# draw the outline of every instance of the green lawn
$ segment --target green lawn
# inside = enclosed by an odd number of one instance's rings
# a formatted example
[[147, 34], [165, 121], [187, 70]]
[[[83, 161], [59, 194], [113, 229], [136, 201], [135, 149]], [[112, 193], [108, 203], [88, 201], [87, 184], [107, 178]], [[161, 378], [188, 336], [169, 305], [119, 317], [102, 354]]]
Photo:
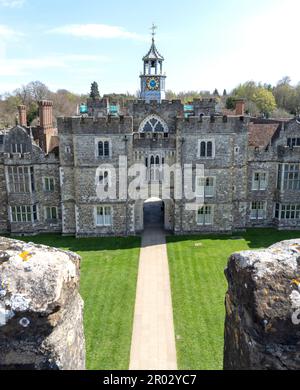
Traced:
[[[222, 369], [224, 316], [224, 298], [227, 287], [224, 272], [229, 255], [236, 251], [263, 248], [282, 240], [300, 237], [300, 232], [280, 232], [270, 229], [253, 230], [243, 234], [239, 233], [233, 240], [230, 236], [206, 236], [168, 237], [168, 251], [170, 268], [178, 363], [180, 369]], [[69, 250], [76, 252], [82, 256], [81, 293], [85, 303], [85, 327], [87, 354], [87, 368], [107, 370], [128, 369], [130, 353], [140, 242], [140, 238], [100, 238], [78, 239], [56, 235], [43, 235], [35, 237], [21, 238], [26, 241], [30, 241]]]
[[101, 370], [124, 370], [129, 368], [130, 347], [131, 341], [133, 321], [140, 242], [140, 238], [100, 238], [78, 239], [53, 235], [22, 238], [22, 240], [43, 244], [73, 251], [82, 256], [81, 275], [81, 294], [85, 302], [85, 314], [84, 318], [87, 354], [87, 368]]
[[168, 250], [171, 278], [172, 293], [176, 340], [177, 354], [179, 369], [205, 370], [222, 369], [223, 353], [223, 336], [225, 312], [224, 307], [224, 298], [227, 287], [224, 271], [229, 256], [234, 252], [247, 249], [255, 249], [267, 247], [278, 241], [300, 237], [300, 232], [279, 232], [271, 229], [253, 230], [237, 234], [238, 240], [233, 240], [228, 236], [210, 236], [168, 237]]

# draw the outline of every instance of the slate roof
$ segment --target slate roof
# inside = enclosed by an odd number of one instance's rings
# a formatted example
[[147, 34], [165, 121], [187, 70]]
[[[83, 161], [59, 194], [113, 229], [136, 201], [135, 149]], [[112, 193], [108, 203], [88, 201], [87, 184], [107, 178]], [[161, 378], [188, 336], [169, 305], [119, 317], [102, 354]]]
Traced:
[[164, 60], [164, 58], [159, 52], [156, 47], [154, 39], [152, 39], [152, 43], [150, 49], [146, 55], [143, 59], [143, 61], [148, 60]]

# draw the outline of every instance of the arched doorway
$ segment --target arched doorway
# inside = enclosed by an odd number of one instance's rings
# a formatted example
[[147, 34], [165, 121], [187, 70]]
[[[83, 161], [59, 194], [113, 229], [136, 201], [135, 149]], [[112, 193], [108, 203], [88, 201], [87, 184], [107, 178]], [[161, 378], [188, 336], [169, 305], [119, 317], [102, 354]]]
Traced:
[[158, 198], [151, 198], [144, 202], [143, 217], [144, 215], [144, 229], [151, 227], [160, 228], [164, 228], [165, 222], [165, 203], [161, 200]]

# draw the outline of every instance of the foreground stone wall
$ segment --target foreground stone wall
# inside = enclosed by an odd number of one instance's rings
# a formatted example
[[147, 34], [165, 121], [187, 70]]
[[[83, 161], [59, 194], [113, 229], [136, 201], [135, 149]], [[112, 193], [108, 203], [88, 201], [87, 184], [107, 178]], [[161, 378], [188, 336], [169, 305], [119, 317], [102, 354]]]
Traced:
[[78, 292], [79, 282], [80, 257], [74, 253], [66, 252], [44, 246], [25, 243], [0, 237], [0, 369], [70, 370], [85, 369], [85, 344], [83, 328], [83, 302]]
[[276, 244], [268, 249], [259, 251], [248, 251], [235, 254], [231, 256], [227, 270], [225, 271], [229, 286], [226, 298], [225, 346], [224, 353], [224, 368], [228, 370], [288, 370], [300, 370], [300, 239]]

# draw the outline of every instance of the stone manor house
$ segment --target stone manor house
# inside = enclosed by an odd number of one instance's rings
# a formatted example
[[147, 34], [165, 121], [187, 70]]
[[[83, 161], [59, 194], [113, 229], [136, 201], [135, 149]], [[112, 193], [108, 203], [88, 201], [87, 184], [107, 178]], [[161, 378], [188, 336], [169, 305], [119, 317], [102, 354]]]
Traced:
[[180, 100], [165, 101], [165, 85], [166, 77], [163, 71], [164, 58], [158, 51], [153, 37], [151, 48], [143, 59], [143, 70], [141, 76], [141, 95], [139, 100], [129, 101], [124, 104], [105, 97], [90, 99], [82, 105], [76, 116], [57, 118], [57, 129], [53, 128], [52, 103], [48, 101], [41, 101], [39, 126], [32, 128], [27, 126], [26, 107], [19, 106], [19, 125], [11, 129], [0, 131], [0, 232], [15, 234], [36, 234], [46, 232], [54, 232], [77, 236], [132, 235], [139, 234], [144, 228], [144, 199], [133, 200], [125, 195], [121, 198], [105, 200], [100, 199], [96, 190], [97, 181], [104, 182], [108, 187], [120, 182], [120, 176], [112, 178], [109, 169], [98, 170], [99, 165], [108, 164], [119, 169], [119, 156], [127, 156], [129, 167], [136, 163], [144, 164], [148, 173], [147, 179], [149, 186], [154, 184], [159, 194], [165, 164], [204, 164], [205, 170], [201, 183], [204, 188], [205, 203], [198, 208], [190, 211], [186, 205], [191, 202], [184, 197], [178, 200], [174, 196], [174, 180], [170, 182], [170, 199], [163, 199], [162, 211], [165, 229], [176, 234], [237, 231], [252, 227], [274, 227], [280, 229], [300, 229], [300, 120], [280, 121], [252, 118], [244, 115], [244, 101], [238, 101], [234, 112], [224, 114], [214, 99], [198, 99], [185, 106]]

